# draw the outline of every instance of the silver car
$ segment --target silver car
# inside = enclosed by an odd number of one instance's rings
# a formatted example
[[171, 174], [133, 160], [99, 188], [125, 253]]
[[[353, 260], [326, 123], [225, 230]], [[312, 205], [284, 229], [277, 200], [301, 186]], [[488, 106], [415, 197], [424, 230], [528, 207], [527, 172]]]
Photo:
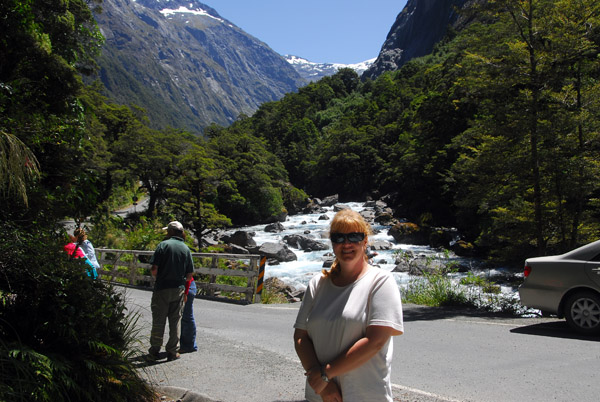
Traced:
[[525, 261], [524, 272], [525, 279], [519, 290], [521, 304], [528, 307], [541, 310], [543, 314], [556, 314], [560, 319], [564, 317], [570, 326], [579, 332], [585, 334], [600, 334], [600, 240], [561, 255], [530, 258]]

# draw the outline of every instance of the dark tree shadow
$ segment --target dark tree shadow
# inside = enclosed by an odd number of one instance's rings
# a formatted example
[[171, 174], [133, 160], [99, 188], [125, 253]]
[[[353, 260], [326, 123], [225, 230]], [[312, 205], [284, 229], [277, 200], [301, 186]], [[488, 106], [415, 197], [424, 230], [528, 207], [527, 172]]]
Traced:
[[559, 320], [555, 321], [532, 324], [512, 329], [510, 333], [558, 338], [580, 340], [596, 342], [600, 342], [600, 336], [598, 335], [593, 336], [580, 334], [568, 326], [565, 320]]
[[157, 359], [155, 360], [150, 359], [148, 354], [140, 355], [128, 360], [133, 364], [134, 367], [139, 368], [154, 366], [160, 364], [168, 362], [167, 357], [167, 352], [160, 352]]
[[520, 317], [507, 313], [491, 312], [463, 307], [433, 307], [408, 304], [403, 305], [403, 318], [405, 322], [418, 321], [429, 321], [460, 317], [482, 318], [493, 319], [517, 319]]

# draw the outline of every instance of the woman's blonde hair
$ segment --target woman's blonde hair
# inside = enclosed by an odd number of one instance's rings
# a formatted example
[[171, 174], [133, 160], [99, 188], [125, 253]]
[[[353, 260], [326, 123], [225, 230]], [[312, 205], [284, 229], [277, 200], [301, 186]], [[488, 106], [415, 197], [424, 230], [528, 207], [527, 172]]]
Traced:
[[[329, 234], [341, 232], [342, 233], [359, 232], [365, 234], [365, 238], [368, 243], [368, 236], [373, 233], [371, 227], [359, 213], [350, 209], [343, 209], [336, 213], [330, 225]], [[339, 261], [336, 257], [329, 270], [323, 269], [322, 272], [325, 277], [333, 276], [334, 277], [339, 274], [340, 270]], [[364, 254], [365, 261], [368, 261], [368, 256]]]

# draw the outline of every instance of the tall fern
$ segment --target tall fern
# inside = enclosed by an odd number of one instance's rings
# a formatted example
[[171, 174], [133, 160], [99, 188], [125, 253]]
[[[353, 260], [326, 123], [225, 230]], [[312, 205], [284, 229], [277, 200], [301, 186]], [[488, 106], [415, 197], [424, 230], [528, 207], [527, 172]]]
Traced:
[[69, 260], [62, 251], [62, 240], [53, 232], [24, 233], [6, 224], [0, 224], [1, 237], [0, 242], [0, 379], [0, 402], [92, 402], [96, 401], [135, 402], [150, 401], [153, 395], [152, 389], [138, 374], [132, 360], [135, 355], [141, 353], [136, 347], [135, 314], [129, 313], [123, 296], [109, 285], [86, 277], [85, 268], [78, 261]]

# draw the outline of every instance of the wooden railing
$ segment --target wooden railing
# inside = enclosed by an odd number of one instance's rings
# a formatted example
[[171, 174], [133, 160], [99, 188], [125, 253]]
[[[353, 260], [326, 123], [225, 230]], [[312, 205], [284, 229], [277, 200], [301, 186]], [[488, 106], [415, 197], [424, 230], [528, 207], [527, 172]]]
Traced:
[[[260, 303], [262, 287], [262, 278], [264, 274], [265, 259], [258, 255], [199, 253], [191, 253], [194, 260], [194, 276], [198, 291], [197, 297], [204, 297], [219, 300], [228, 300], [249, 303], [255, 302]], [[97, 255], [100, 266], [99, 274], [101, 279], [114, 283], [151, 289], [154, 284], [154, 278], [150, 273], [151, 265], [149, 261], [154, 251], [107, 249], [100, 248], [95, 250]]]

